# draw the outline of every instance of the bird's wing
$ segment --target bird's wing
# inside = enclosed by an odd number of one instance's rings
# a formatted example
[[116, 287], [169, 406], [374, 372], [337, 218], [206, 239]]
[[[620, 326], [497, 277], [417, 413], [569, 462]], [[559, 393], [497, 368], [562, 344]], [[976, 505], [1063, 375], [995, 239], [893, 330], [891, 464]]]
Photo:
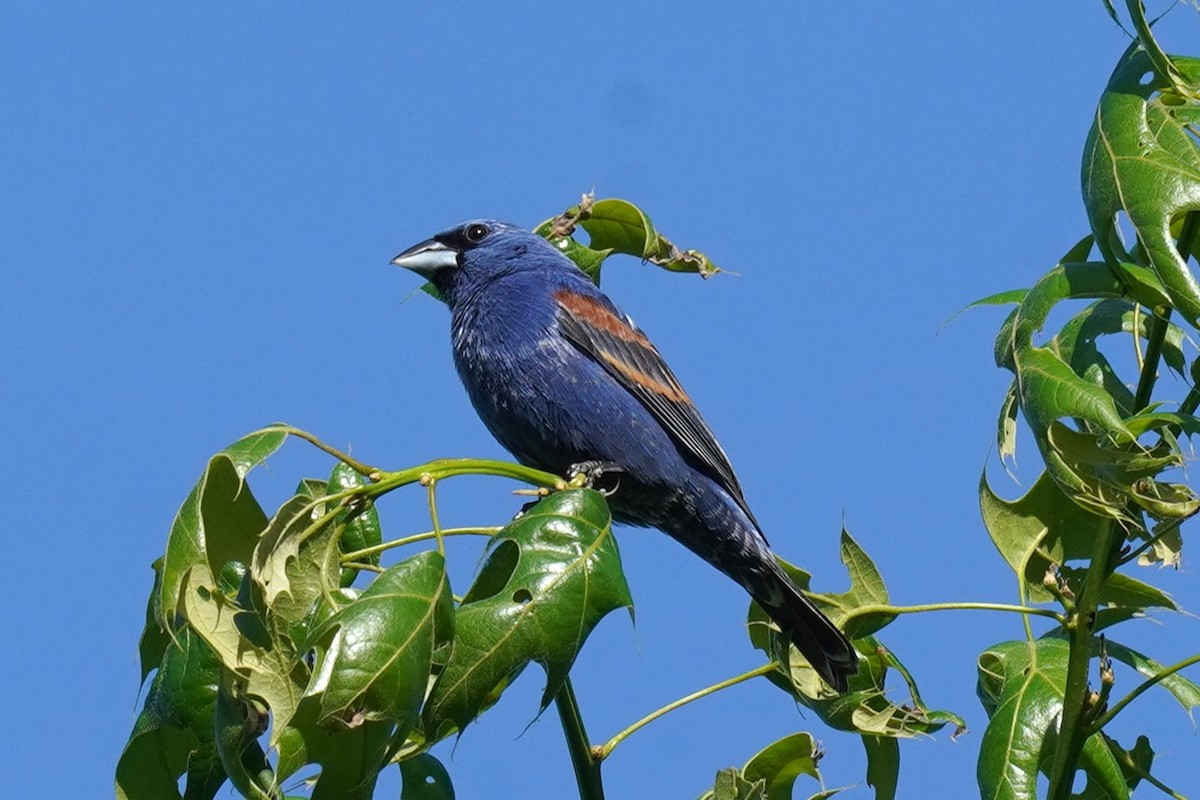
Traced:
[[649, 339], [626, 317], [598, 299], [564, 289], [555, 292], [560, 329], [569, 341], [604, 367], [621, 385], [638, 398], [679, 444], [694, 457], [703, 471], [716, 481], [750, 514], [740, 486], [728, 458], [686, 393]]

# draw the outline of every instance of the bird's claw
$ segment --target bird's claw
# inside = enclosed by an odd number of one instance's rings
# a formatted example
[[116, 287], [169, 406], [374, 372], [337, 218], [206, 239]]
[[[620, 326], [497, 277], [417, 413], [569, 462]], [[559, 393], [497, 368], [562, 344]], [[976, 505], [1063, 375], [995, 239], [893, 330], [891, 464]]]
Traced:
[[594, 488], [604, 496], [608, 497], [615, 492], [619, 485], [619, 480], [611, 487], [600, 488], [596, 486], [597, 481], [611, 474], [623, 473], [625, 470], [618, 464], [614, 462], [597, 460], [590, 460], [573, 464], [569, 468], [567, 472], [570, 485], [577, 488]]

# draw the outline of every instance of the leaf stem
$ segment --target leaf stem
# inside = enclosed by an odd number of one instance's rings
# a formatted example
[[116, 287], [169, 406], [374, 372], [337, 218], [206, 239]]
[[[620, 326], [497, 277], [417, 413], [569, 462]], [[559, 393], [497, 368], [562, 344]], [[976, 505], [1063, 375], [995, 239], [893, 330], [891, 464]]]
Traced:
[[569, 677], [565, 681], [555, 697], [555, 703], [563, 729], [575, 774], [581, 800], [603, 800], [604, 796], [600, 769], [601, 761], [592, 748], [584, 726], [580, 710]]
[[349, 455], [328, 445], [313, 434], [306, 431], [284, 423], [280, 423], [271, 427], [308, 442], [319, 449], [345, 463], [357, 472], [365, 476], [379, 471], [375, 468], [358, 461]]
[[1160, 671], [1143, 682], [1104, 713], [1090, 727], [1089, 734], [1097, 732], [1110, 722], [1121, 711], [1143, 693], [1170, 676], [1192, 665], [1200, 663], [1200, 654], [1196, 654]]
[[772, 672], [779, 668], [779, 663], [772, 661], [757, 668], [725, 680], [678, 699], [652, 712], [618, 733], [597, 750], [597, 760], [602, 760], [610, 755], [614, 748], [633, 733], [662, 716], [696, 700], [735, 685]]
[[1060, 623], [1064, 623], [1064, 615], [1049, 609], [1009, 604], [982, 602], [965, 602], [932, 603], [902, 606], [885, 604], [866, 605], [855, 608], [848, 616], [852, 618], [871, 613], [892, 613], [896, 614], [915, 613], [950, 610], [984, 610], [1017, 613], [1029, 616], [1041, 616], [1054, 619]]
[[[416, 534], [343, 554], [340, 559], [343, 563], [355, 561], [393, 549], [419, 542], [437, 538], [437, 531], [428, 531], [423, 533]], [[491, 536], [503, 529], [499, 526], [481, 526], [477, 527], [444, 528], [440, 532], [442, 537], [469, 535]]]
[[[430, 479], [427, 483], [428, 506], [434, 535], [436, 540], [436, 545], [437, 551], [441, 556], [445, 557], [445, 548], [437, 505], [436, 493], [437, 479]], [[423, 478], [421, 482], [425, 482]]]

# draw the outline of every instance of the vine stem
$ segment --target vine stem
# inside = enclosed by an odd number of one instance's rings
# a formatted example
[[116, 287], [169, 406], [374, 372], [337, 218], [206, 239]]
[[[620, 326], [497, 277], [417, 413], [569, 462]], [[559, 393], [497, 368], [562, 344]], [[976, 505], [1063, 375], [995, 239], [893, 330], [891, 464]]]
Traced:
[[601, 759], [591, 746], [569, 676], [556, 695], [554, 701], [560, 718], [575, 774], [581, 800], [603, 800], [604, 794], [600, 770]]
[[1196, 654], [1160, 671], [1146, 680], [1115, 704], [1091, 725], [1089, 733], [1097, 732], [1110, 722], [1117, 714], [1148, 689], [1189, 666], [1200, 663], [1200, 654]]
[[616, 746], [635, 732], [660, 717], [696, 700], [737, 684], [771, 673], [779, 668], [779, 663], [772, 661], [757, 668], [725, 680], [678, 699], [652, 712], [618, 733], [596, 751], [596, 760], [600, 761], [608, 757]]

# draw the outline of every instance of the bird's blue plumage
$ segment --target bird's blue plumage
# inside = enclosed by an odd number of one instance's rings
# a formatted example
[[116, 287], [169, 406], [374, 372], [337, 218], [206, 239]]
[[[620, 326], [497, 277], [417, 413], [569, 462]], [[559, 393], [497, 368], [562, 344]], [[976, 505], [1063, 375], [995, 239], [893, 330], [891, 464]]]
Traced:
[[394, 260], [429, 278], [449, 305], [454, 362], [475, 409], [492, 434], [521, 462], [563, 476], [580, 462], [601, 462], [613, 469], [609, 503], [617, 520], [662, 529], [747, 588], [829, 683], [841, 692], [858, 664], [852, 645], [795, 587], [775, 561], [721, 447], [651, 342], [574, 264], [540, 236], [504, 223], [481, 220], [463, 223], [407, 250]]

